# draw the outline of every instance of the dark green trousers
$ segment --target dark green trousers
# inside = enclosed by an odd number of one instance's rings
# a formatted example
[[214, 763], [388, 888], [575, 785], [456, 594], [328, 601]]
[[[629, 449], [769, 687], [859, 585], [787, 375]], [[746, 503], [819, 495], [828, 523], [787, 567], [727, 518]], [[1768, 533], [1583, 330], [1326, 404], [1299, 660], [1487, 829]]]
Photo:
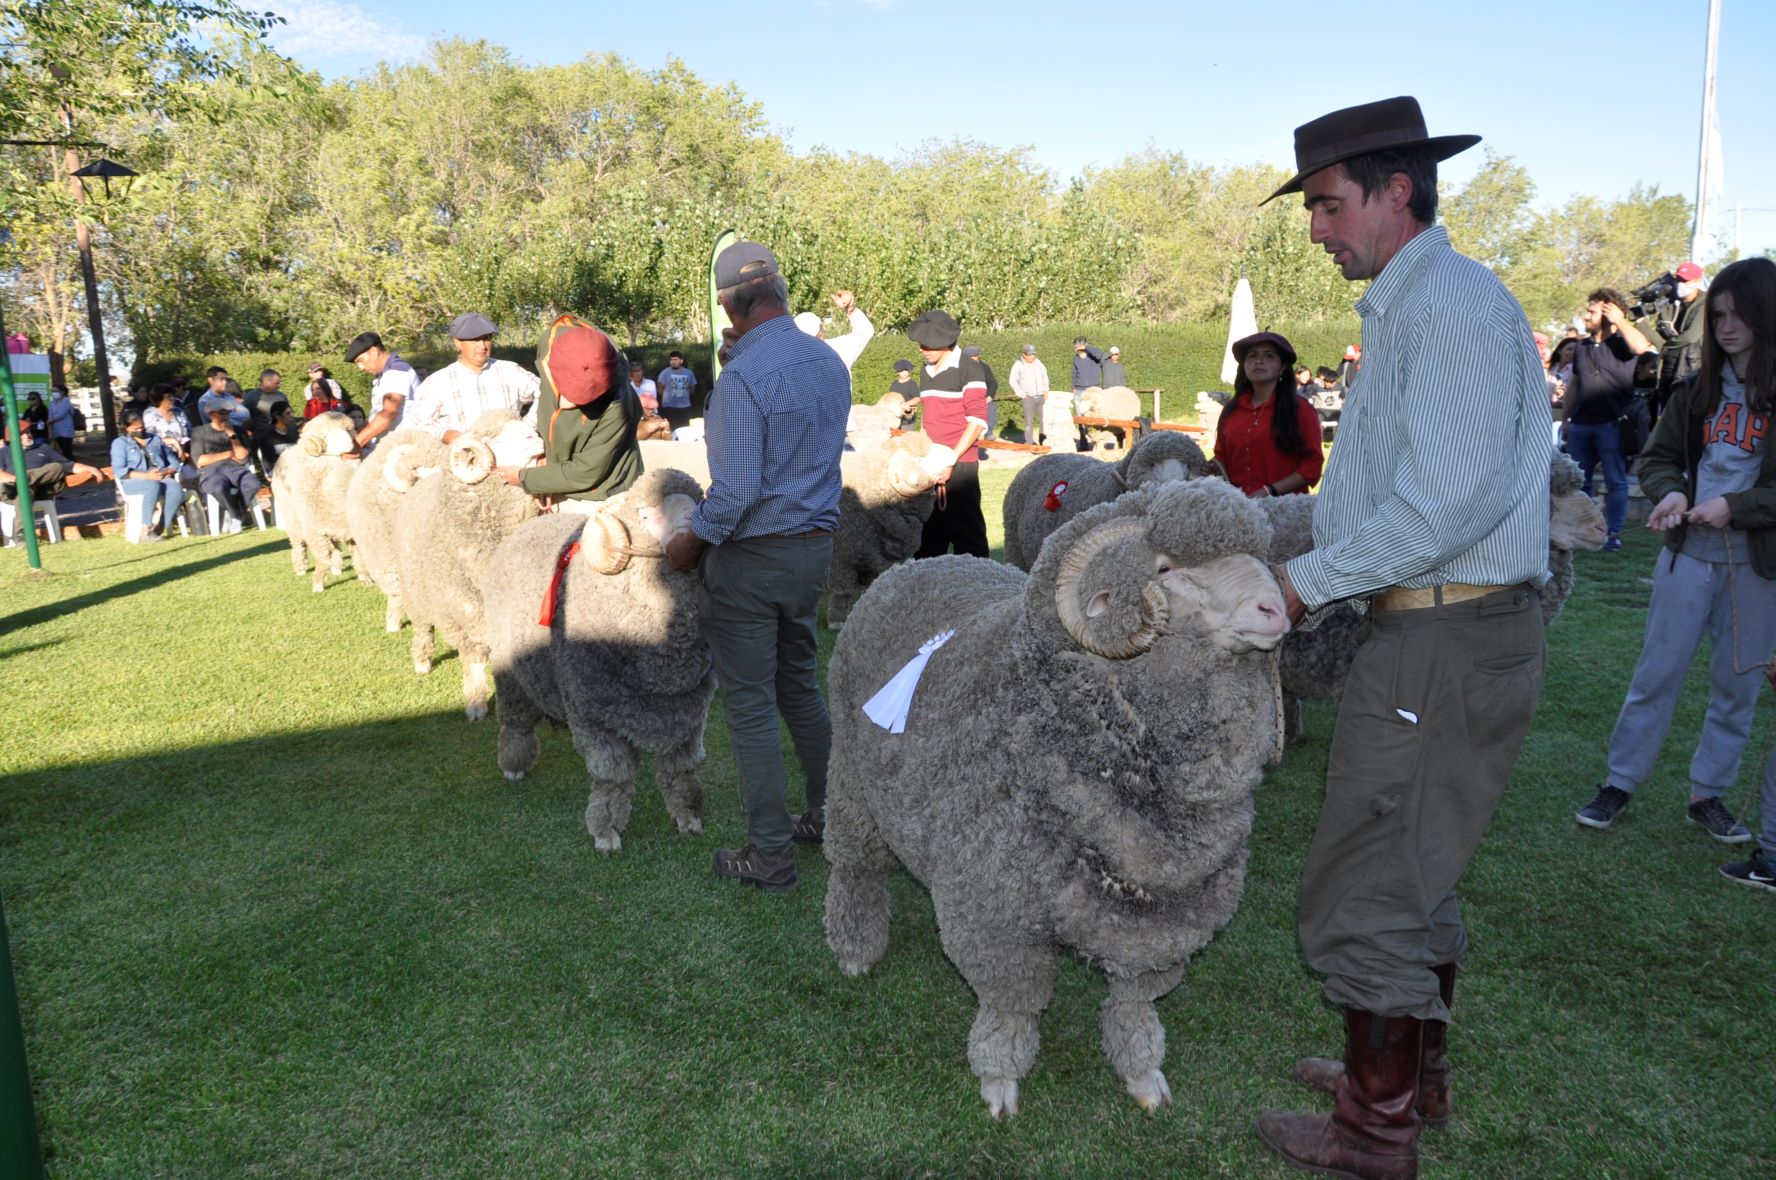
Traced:
[[702, 563], [701, 615], [730, 728], [750, 841], [764, 854], [774, 856], [790, 848], [793, 821], [786, 804], [787, 776], [778, 719], [780, 711], [804, 774], [806, 807], [824, 807], [831, 724], [818, 679], [815, 613], [827, 583], [832, 551], [831, 535], [795, 537], [767, 537], [728, 542], [706, 550]]
[[1325, 978], [1324, 993], [1333, 1005], [1384, 1015], [1449, 1020], [1433, 967], [1460, 961], [1467, 949], [1455, 889], [1494, 814], [1533, 716], [1546, 665], [1539, 598], [1522, 587], [1463, 603], [1376, 614], [1359, 646], [1340, 704], [1330, 753], [1324, 804], [1305, 865], [1299, 907], [1299, 933], [1306, 962]]

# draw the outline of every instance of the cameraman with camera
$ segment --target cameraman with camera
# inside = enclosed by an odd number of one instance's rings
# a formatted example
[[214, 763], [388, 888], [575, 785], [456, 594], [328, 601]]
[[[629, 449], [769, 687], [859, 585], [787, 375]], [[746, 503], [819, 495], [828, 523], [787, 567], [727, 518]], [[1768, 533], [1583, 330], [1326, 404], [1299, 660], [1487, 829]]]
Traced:
[[1696, 373], [1699, 367], [1699, 356], [1704, 330], [1702, 292], [1703, 269], [1695, 262], [1684, 262], [1673, 273], [1635, 294], [1644, 300], [1644, 293], [1662, 287], [1665, 297], [1656, 300], [1652, 309], [1656, 315], [1655, 328], [1661, 339], [1659, 372], [1651, 407], [1654, 420], [1660, 415], [1675, 383]]
[[1606, 551], [1621, 550], [1620, 536], [1627, 509], [1627, 459], [1621, 441], [1618, 421], [1633, 408], [1636, 359], [1653, 348], [1649, 339], [1635, 327], [1625, 311], [1628, 301], [1618, 290], [1606, 287], [1590, 293], [1582, 322], [1587, 335], [1579, 340], [1563, 413], [1566, 448], [1583, 472], [1585, 493], [1591, 494], [1594, 468], [1601, 462], [1605, 480]]

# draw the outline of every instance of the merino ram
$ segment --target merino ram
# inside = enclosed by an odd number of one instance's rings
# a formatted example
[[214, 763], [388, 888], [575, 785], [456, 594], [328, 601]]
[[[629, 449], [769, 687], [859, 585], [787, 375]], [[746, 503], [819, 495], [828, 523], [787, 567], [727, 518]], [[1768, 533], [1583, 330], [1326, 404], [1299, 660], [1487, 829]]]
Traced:
[[344, 512], [349, 487], [359, 466], [352, 421], [342, 413], [326, 413], [309, 420], [301, 429], [297, 445], [285, 451], [274, 468], [271, 482], [278, 521], [289, 536], [293, 570], [298, 576], [307, 573], [312, 558], [312, 590], [323, 593], [327, 571], [336, 576], [343, 572], [343, 554], [349, 533]]
[[[1341, 693], [1365, 625], [1365, 618], [1349, 603], [1336, 603], [1314, 614], [1303, 628], [1292, 632], [1283, 643], [1279, 661], [1289, 736], [1299, 733], [1299, 699], [1337, 699]], [[1568, 456], [1555, 450], [1550, 457], [1550, 514], [1548, 565], [1550, 578], [1539, 590], [1544, 625], [1553, 624], [1575, 587], [1574, 550], [1598, 550], [1608, 537], [1603, 516], [1595, 502], [1583, 492], [1579, 468]], [[1260, 501], [1270, 514], [1272, 529], [1271, 560], [1280, 564], [1313, 548], [1312, 526], [1315, 497], [1291, 495]]]
[[380, 589], [386, 597], [385, 627], [388, 632], [399, 632], [404, 617], [398, 570], [398, 542], [401, 512], [407, 502], [406, 494], [422, 476], [442, 469], [448, 460], [445, 445], [427, 431], [409, 429], [397, 431], [383, 441], [362, 460], [347, 490], [345, 506], [347, 524], [353, 547], [353, 564], [360, 577]]
[[703, 490], [690, 476], [676, 470], [654, 469], [592, 517], [566, 513], [537, 517], [506, 538], [497, 548], [482, 585], [500, 724], [498, 762], [507, 779], [521, 780], [539, 758], [537, 726], [544, 719], [566, 726], [592, 780], [585, 824], [599, 852], [617, 853], [629, 818], [642, 750], [656, 755], [655, 781], [681, 834], [701, 833], [703, 734], [716, 683], [698, 612], [698, 574], [672, 571], [663, 559], [666, 540], [689, 528], [690, 515]]
[[[1094, 386], [1081, 391], [1078, 400], [1078, 412], [1079, 416], [1131, 421], [1142, 417], [1143, 411], [1140, 395], [1128, 387], [1121, 385], [1102, 388]], [[1085, 427], [1087, 440], [1093, 450], [1104, 451], [1127, 445], [1123, 428]]]
[[[1083, 513], [1056, 532], [1029, 575], [996, 563], [956, 556], [913, 562], [888, 572], [860, 599], [836, 645], [828, 677], [834, 727], [824, 848], [832, 866], [826, 902], [826, 937], [846, 975], [869, 971], [889, 945], [888, 877], [897, 860], [930, 889], [943, 948], [980, 999], [967, 1055], [993, 1117], [1017, 1113], [1019, 1085], [1037, 1054], [1039, 1017], [1051, 998], [1058, 947], [1071, 947], [1104, 969], [1111, 989], [1099, 1016], [1103, 1051], [1138, 1103], [1150, 1109], [1171, 1099], [1162, 1066], [1166, 1036], [1152, 1003], [1178, 985], [1188, 958], [1230, 920], [1242, 892], [1254, 788], [1275, 745], [1276, 705], [1268, 655], [1288, 629], [1280, 591], [1262, 561], [1270, 533], [1263, 511], [1223, 481], [1196, 481], [1145, 488]], [[931, 653], [898, 733], [865, 715], [865, 705], [943, 631], [954, 635]]]
[[1219, 468], [1206, 459], [1197, 443], [1180, 432], [1163, 431], [1146, 434], [1114, 465], [1086, 455], [1066, 453], [1041, 456], [1024, 467], [1013, 479], [1003, 501], [1004, 561], [1028, 572], [1033, 567], [1046, 537], [1086, 510], [1153, 483], [1186, 480], [1219, 473]]
[[827, 626], [841, 628], [857, 596], [880, 574], [914, 555], [935, 505], [935, 477], [925, 464], [933, 446], [923, 432], [898, 435], [881, 444], [841, 455], [842, 484], [839, 522], [834, 535], [827, 609]]
[[488, 648], [480, 583], [499, 543], [539, 512], [536, 501], [519, 487], [509, 485], [492, 472], [495, 466], [523, 467], [543, 455], [543, 443], [536, 431], [507, 410], [485, 413], [449, 445], [446, 469], [421, 479], [408, 493], [397, 540], [397, 572], [403, 606], [412, 622], [411, 654], [416, 673], [429, 673], [435, 652], [434, 632], [440, 632], [462, 660], [465, 712], [470, 720], [484, 719], [488, 710]]

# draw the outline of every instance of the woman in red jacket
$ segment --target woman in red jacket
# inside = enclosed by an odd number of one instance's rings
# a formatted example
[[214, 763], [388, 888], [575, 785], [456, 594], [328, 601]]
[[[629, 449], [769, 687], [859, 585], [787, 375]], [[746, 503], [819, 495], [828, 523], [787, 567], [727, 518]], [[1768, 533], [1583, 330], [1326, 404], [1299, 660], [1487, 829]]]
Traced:
[[1287, 339], [1275, 333], [1261, 332], [1240, 339], [1231, 346], [1238, 368], [1234, 382], [1235, 396], [1224, 408], [1217, 423], [1214, 457], [1226, 471], [1229, 481], [1250, 497], [1304, 493], [1319, 480], [1323, 466], [1319, 415], [1312, 405], [1298, 395], [1290, 375], [1297, 358]]

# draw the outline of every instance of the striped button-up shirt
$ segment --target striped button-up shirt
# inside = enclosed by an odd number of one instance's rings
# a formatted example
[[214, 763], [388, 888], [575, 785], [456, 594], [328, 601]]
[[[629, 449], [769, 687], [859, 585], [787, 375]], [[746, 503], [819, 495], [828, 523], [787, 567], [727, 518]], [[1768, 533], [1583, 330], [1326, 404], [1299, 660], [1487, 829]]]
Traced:
[[1363, 366], [1347, 397], [1314, 516], [1315, 550], [1287, 563], [1289, 581], [1310, 608], [1394, 586], [1421, 587], [1443, 584], [1505, 585], [1546, 580], [1549, 511], [1550, 407], [1535, 344], [1521, 306], [1486, 267], [1453, 251], [1446, 230], [1435, 226], [1416, 235], [1390, 260], [1356, 306], [1362, 318]]
[[403, 422], [404, 427], [423, 429], [439, 437], [448, 431], [465, 432], [482, 414], [497, 410], [509, 410], [521, 416], [536, 402], [540, 387], [538, 376], [516, 363], [491, 358], [478, 373], [459, 361], [434, 373], [416, 387], [405, 408]]
[[800, 331], [785, 314], [754, 326], [731, 347], [729, 363], [723, 368], [706, 407], [706, 439], [711, 482], [706, 498], [693, 512], [692, 530], [711, 543], [837, 527], [840, 497], [840, 459], [851, 402], [850, 377], [841, 359], [824, 343]]

